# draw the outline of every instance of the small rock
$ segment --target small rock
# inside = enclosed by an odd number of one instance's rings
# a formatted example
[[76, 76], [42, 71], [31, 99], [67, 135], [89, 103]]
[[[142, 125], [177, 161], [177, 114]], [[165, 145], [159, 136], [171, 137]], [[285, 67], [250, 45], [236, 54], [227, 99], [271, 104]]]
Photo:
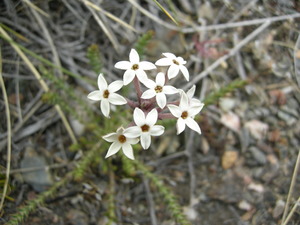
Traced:
[[236, 151], [225, 151], [222, 157], [222, 165], [223, 169], [228, 169], [233, 167], [238, 158], [238, 152]]
[[207, 192], [208, 197], [222, 201], [226, 203], [236, 203], [240, 201], [243, 197], [243, 189], [244, 187], [243, 180], [235, 174], [229, 172], [223, 176], [222, 180], [218, 179], [212, 182], [211, 183], [209, 189]]
[[48, 166], [44, 157], [38, 155], [35, 150], [31, 147], [27, 147], [25, 151], [24, 158], [21, 160], [20, 165], [21, 169], [25, 172], [22, 172], [22, 176], [25, 182], [31, 185], [35, 191], [41, 192], [46, 190], [48, 187], [52, 185], [53, 181], [49, 170], [44, 169], [42, 169], [47, 167]]
[[84, 225], [89, 224], [89, 220], [87, 215], [81, 211], [76, 209], [73, 209], [69, 211], [66, 216], [68, 220], [68, 223], [66, 224], [75, 225]]
[[248, 189], [251, 190], [255, 191], [259, 193], [260, 193], [264, 192], [264, 188], [263, 185], [259, 184], [251, 183], [248, 185]]
[[273, 218], [277, 219], [278, 217], [279, 219], [280, 214], [281, 216], [283, 212], [285, 207], [285, 202], [282, 200], [277, 200], [276, 203], [275, 208], [273, 210], [273, 214], [272, 212]]
[[265, 154], [257, 148], [253, 146], [249, 148], [249, 150], [251, 153], [253, 157], [259, 164], [263, 165], [265, 164], [267, 160]]
[[231, 110], [235, 107], [236, 103], [236, 100], [232, 98], [221, 98], [219, 104], [222, 110], [226, 112], [230, 111]]
[[221, 116], [221, 119], [220, 119], [223, 124], [229, 128], [237, 132], [240, 130], [240, 118], [234, 113], [230, 111], [231, 112], [226, 113]]
[[248, 211], [252, 209], [252, 208], [251, 204], [244, 200], [243, 200], [238, 203], [238, 207], [243, 210]]
[[264, 138], [268, 129], [268, 125], [260, 121], [256, 120], [252, 120], [245, 123], [245, 128], [249, 130], [250, 134], [256, 139], [260, 140]]
[[195, 207], [190, 206], [188, 207], [184, 207], [183, 209], [184, 213], [187, 217], [188, 219], [193, 221], [194, 220], [198, 217], [198, 213], [197, 212], [194, 208]]
[[73, 130], [77, 136], [81, 136], [84, 133], [85, 129], [85, 125], [80, 122], [79, 120], [75, 119], [71, 119], [70, 121], [71, 127], [72, 125]]
[[277, 115], [278, 115], [278, 116], [281, 120], [285, 121], [285, 123], [289, 126], [290, 126], [296, 123], [298, 121], [295, 119], [296, 118], [287, 113], [283, 111], [279, 111]]

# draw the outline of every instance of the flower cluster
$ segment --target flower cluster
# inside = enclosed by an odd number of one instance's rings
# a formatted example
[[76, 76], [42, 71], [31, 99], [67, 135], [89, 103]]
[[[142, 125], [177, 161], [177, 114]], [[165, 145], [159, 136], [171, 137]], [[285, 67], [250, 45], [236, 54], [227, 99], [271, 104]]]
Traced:
[[[161, 136], [164, 132], [165, 128], [160, 125], [156, 125], [157, 120], [169, 119], [173, 118], [177, 120], [176, 126], [178, 135], [183, 132], [186, 126], [200, 134], [201, 130], [194, 118], [202, 109], [204, 105], [200, 100], [193, 98], [195, 91], [195, 85], [187, 92], [167, 84], [169, 80], [177, 76], [181, 72], [187, 81], [189, 81], [189, 72], [185, 66], [186, 62], [182, 57], [177, 57], [171, 53], [163, 53], [164, 58], [159, 59], [155, 64], [145, 61], [140, 61], [140, 58], [136, 50], [132, 49], [129, 55], [129, 61], [121, 61], [116, 63], [115, 66], [118, 69], [125, 70], [123, 77], [123, 81], [119, 80], [115, 81], [108, 85], [102, 74], [98, 76], [98, 90], [91, 92], [87, 97], [94, 101], [100, 101], [100, 107], [104, 116], [109, 118], [110, 110], [110, 105], [122, 105], [126, 104], [133, 109], [133, 119], [134, 123], [126, 128], [119, 127], [116, 132], [105, 135], [103, 139], [112, 143], [106, 155], [106, 158], [117, 153], [121, 148], [127, 158], [134, 159], [134, 157], [132, 145], [137, 144], [139, 140], [143, 149], [148, 149], [151, 144], [151, 136]], [[127, 85], [133, 81], [137, 97], [137, 101], [127, 99], [116, 93], [125, 85]], [[145, 71], [156, 69], [156, 66], [167, 67], [167, 73], [158, 72], [154, 81], [149, 79]], [[179, 95], [179, 100], [171, 103], [167, 102], [167, 95], [173, 95], [175, 94]], [[142, 92], [141, 83], [144, 85], [146, 90]]]

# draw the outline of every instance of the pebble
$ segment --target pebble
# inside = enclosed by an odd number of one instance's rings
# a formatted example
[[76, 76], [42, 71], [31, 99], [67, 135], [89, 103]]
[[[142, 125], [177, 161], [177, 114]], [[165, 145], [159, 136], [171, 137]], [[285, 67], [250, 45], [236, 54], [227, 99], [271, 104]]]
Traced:
[[281, 216], [284, 210], [285, 206], [285, 202], [282, 200], [277, 200], [276, 203], [274, 210], [273, 208], [273, 212], [272, 214], [273, 218], [277, 219], [278, 218]]
[[257, 148], [253, 146], [249, 148], [249, 150], [251, 153], [253, 157], [259, 164], [264, 165], [267, 161], [265, 154]]
[[285, 111], [280, 110], [277, 114], [280, 119], [286, 122], [287, 125], [290, 126], [296, 123], [298, 121], [294, 118], [296, 117], [291, 116], [290, 114], [285, 112]]
[[222, 165], [223, 169], [227, 169], [232, 168], [235, 164], [238, 158], [238, 153], [239, 152], [235, 151], [229, 150], [231, 151], [225, 151], [222, 157]]
[[[20, 165], [21, 169], [23, 169], [22, 176], [25, 182], [31, 185], [35, 191], [40, 192], [44, 191], [49, 187], [52, 185], [53, 181], [52, 182], [52, 177], [49, 170], [42, 169], [48, 166], [44, 157], [38, 155], [35, 150], [31, 147], [27, 147], [25, 151], [24, 158], [21, 160]], [[26, 172], [26, 169], [31, 169], [32, 167], [32, 169], [37, 168], [36, 170], [33, 170]]]

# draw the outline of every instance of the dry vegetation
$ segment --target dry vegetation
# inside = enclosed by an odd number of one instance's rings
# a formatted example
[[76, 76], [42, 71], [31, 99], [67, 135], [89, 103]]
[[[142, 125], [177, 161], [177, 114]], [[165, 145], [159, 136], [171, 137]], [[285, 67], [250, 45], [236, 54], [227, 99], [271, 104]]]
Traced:
[[[0, 4], [0, 72], [1, 78], [0, 113], [0, 168], [1, 224], [64, 224], [77, 225], [96, 224], [149, 224], [156, 225], [187, 224], [211, 225], [286, 224], [293, 225], [300, 224], [299, 206], [300, 186], [299, 167], [300, 125], [300, 31], [299, 22], [300, 3], [296, 0], [247, 1], [197, 0], [160, 1], [164, 10], [170, 13], [177, 24], [152, 0], [141, 1], [133, 0], [47, 0], [2, 0]], [[115, 130], [121, 123], [126, 124], [132, 120], [131, 110], [118, 107], [110, 119], [103, 118], [98, 105], [90, 103], [85, 96], [97, 87], [97, 76], [100, 71], [104, 73], [108, 82], [122, 78], [122, 72], [113, 68], [116, 62], [126, 59], [131, 48], [136, 48], [145, 59], [153, 62], [161, 57], [161, 52], [171, 52], [184, 58], [191, 75], [190, 83], [184, 83], [179, 79], [172, 81], [175, 86], [187, 90], [195, 83], [197, 87], [196, 96], [207, 104], [197, 120], [203, 132], [201, 136], [189, 131], [176, 137], [174, 123], [164, 124], [167, 128], [164, 136], [154, 139], [151, 147], [147, 152], [136, 146], [135, 153], [137, 160], [133, 162], [124, 158], [120, 153], [108, 160], [104, 159], [108, 146], [100, 137]], [[122, 94], [134, 97], [133, 87], [129, 86]]]

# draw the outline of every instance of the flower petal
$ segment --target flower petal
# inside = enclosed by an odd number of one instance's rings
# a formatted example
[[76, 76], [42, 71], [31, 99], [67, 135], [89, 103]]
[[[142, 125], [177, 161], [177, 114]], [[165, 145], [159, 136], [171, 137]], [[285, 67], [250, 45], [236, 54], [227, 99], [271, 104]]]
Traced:
[[129, 70], [126, 70], [123, 76], [123, 81], [124, 85], [126, 85], [130, 83], [134, 79], [135, 75], [135, 71], [131, 69], [127, 69]]
[[172, 53], [161, 53], [166, 57], [172, 59], [176, 59], [177, 57]]
[[201, 105], [201, 109], [202, 109], [204, 105], [205, 104], [200, 101], [200, 100], [193, 98], [191, 100], [190, 98], [190, 103], [191, 107], [197, 106], [200, 107]]
[[179, 68], [187, 81], [189, 81], [189, 72], [185, 66], [181, 65], [179, 65]]
[[142, 95], [141, 98], [145, 99], [149, 99], [154, 97], [156, 94], [156, 92], [152, 89], [148, 89], [150, 90], [146, 90]]
[[132, 64], [139, 64], [140, 60], [140, 58], [136, 50], [135, 49], [131, 49], [129, 56], [129, 59]]
[[152, 126], [157, 122], [158, 114], [157, 110], [155, 108], [153, 109], [148, 113], [144, 122], [145, 123], [151, 127]]
[[125, 142], [122, 146], [122, 148], [124, 155], [130, 159], [134, 160], [133, 150], [131, 145], [129, 143]]
[[168, 85], [167, 85], [163, 87], [163, 93], [168, 94], [174, 94], [178, 93], [178, 91], [175, 87]]
[[105, 78], [104, 78], [102, 73], [100, 73], [98, 77], [98, 80], [97, 81], [99, 90], [103, 91], [107, 89], [108, 86], [106, 81]]
[[143, 70], [149, 70], [156, 69], [156, 66], [152, 63], [147, 61], [143, 61], [139, 63], [139, 68]]
[[204, 105], [203, 103], [198, 105], [193, 105], [190, 109], [189, 107], [188, 114], [191, 118], [192, 117], [193, 117], [199, 113], [202, 109]]
[[151, 136], [159, 136], [163, 134], [165, 129], [163, 126], [159, 125], [155, 125], [152, 127], [151, 128], [149, 132]]
[[177, 118], [180, 118], [182, 113], [182, 109], [181, 111], [180, 107], [177, 106], [172, 104], [170, 104], [166, 106], [168, 107], [168, 108], [172, 115], [173, 115]]
[[176, 125], [177, 131], [177, 135], [183, 132], [185, 128], [185, 121], [180, 117], [177, 121]]
[[119, 150], [121, 148], [121, 144], [118, 142], [113, 142], [109, 148], [109, 149], [105, 157], [106, 158], [110, 157], [112, 155], [116, 154]]
[[130, 138], [128, 137], [126, 138], [128, 143], [132, 145], [136, 144], [140, 141], [139, 140], [138, 138]]
[[139, 126], [139, 127], [144, 125], [146, 120], [144, 112], [139, 108], [135, 108], [134, 111], [134, 121], [137, 126]]
[[189, 100], [187, 94], [184, 92], [182, 92], [182, 93], [179, 106], [181, 109], [181, 110], [186, 111], [188, 110], [189, 106]]
[[162, 109], [166, 106], [166, 101], [167, 103], [166, 97], [164, 93], [158, 93], [156, 96], [156, 101], [158, 106]]
[[122, 105], [127, 104], [127, 100], [122, 96], [116, 93], [110, 93], [109, 96], [108, 100], [111, 104], [118, 105]]
[[117, 62], [114, 67], [118, 69], [127, 70], [127, 69], [131, 69], [132, 65], [132, 63], [128, 61], [119, 61], [121, 62]]
[[105, 117], [109, 117], [110, 109], [109, 101], [107, 99], [103, 99], [101, 102], [100, 107], [101, 105], [101, 110], [102, 112]]
[[200, 134], [201, 134], [201, 132], [200, 128], [198, 124], [195, 120], [190, 117], [189, 117], [185, 119], [185, 122], [188, 127]]
[[121, 89], [122, 88], [124, 84], [123, 81], [119, 80], [112, 82], [108, 87], [108, 89], [110, 93], [115, 92]]
[[192, 99], [193, 95], [194, 96], [196, 88], [196, 85], [193, 85], [186, 93], [189, 99]]
[[95, 91], [94, 91], [88, 94], [87, 98], [92, 99], [90, 100], [98, 101], [102, 99], [103, 98], [103, 94], [102, 91], [97, 90]]
[[172, 64], [169, 68], [167, 74], [168, 74], [168, 78], [171, 79], [177, 76], [179, 72], [179, 66], [175, 64]]
[[143, 83], [147, 88], [152, 89], [153, 89], [157, 86], [155, 82], [149, 79], [148, 78], [147, 82]]
[[161, 72], [159, 72], [156, 77], [156, 84], [163, 87], [165, 84], [165, 74]]
[[142, 132], [140, 127], [136, 126], [132, 126], [134, 127], [130, 127], [126, 129], [125, 130], [123, 134], [126, 138], [136, 138], [140, 136]]
[[177, 57], [176, 60], [180, 65], [182, 65], [186, 64], [186, 61], [181, 57]]
[[117, 139], [118, 136], [117, 133], [110, 133], [104, 136], [101, 137], [108, 142], [113, 142], [117, 141], [118, 137]]
[[173, 64], [172, 59], [168, 58], [162, 58], [158, 60], [155, 62], [155, 65], [160, 66], [169, 66]]
[[151, 143], [151, 137], [149, 133], [142, 133], [141, 136], [141, 144], [142, 146], [145, 150], [149, 148]]
[[142, 82], [144, 84], [148, 82], [149, 80], [147, 76], [147, 75], [144, 70], [140, 69], [138, 69], [137, 71], [136, 69], [136, 74], [140, 82]]

